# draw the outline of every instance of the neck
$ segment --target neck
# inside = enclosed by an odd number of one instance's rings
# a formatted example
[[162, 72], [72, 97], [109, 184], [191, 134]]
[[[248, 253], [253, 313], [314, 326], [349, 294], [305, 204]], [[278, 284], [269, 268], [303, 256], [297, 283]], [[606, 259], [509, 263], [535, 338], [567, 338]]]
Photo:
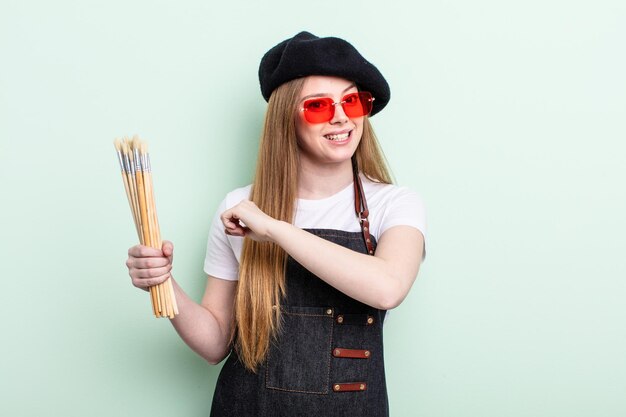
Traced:
[[337, 164], [333, 164], [325, 166], [307, 166], [309, 165], [300, 163], [298, 181], [298, 198], [315, 200], [329, 197], [344, 189], [353, 182], [353, 174], [351, 161], [350, 160]]

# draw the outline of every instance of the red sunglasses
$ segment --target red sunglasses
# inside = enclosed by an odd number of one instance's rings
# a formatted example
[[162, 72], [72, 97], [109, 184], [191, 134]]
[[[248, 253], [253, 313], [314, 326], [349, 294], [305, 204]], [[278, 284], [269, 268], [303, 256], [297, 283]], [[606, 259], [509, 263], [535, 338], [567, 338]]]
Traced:
[[332, 98], [326, 97], [308, 99], [304, 101], [303, 106], [300, 110], [304, 112], [304, 116], [307, 122], [313, 124], [324, 123], [333, 119], [335, 112], [335, 106], [339, 104], [341, 105], [345, 114], [350, 118], [355, 118], [364, 116], [370, 114], [373, 104], [374, 99], [370, 92], [358, 92], [345, 95], [339, 102], [333, 102]]

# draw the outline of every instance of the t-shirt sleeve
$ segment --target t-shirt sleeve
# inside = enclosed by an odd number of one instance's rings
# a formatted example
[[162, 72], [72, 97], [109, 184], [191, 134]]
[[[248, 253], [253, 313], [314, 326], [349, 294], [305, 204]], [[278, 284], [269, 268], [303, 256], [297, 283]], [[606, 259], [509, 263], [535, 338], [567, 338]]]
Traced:
[[239, 264], [233, 248], [232, 241], [224, 232], [224, 227], [220, 219], [220, 214], [224, 212], [227, 208], [227, 197], [221, 203], [215, 213], [209, 232], [205, 261], [204, 262], [204, 270], [207, 274], [221, 279], [230, 280], [237, 280], [238, 276]]
[[[394, 226], [405, 225], [417, 228], [422, 234], [426, 243], [427, 231], [425, 205], [420, 195], [405, 187], [399, 187], [395, 193], [391, 195], [384, 211], [379, 230], [380, 237], [385, 231]], [[425, 257], [425, 247], [423, 257]]]

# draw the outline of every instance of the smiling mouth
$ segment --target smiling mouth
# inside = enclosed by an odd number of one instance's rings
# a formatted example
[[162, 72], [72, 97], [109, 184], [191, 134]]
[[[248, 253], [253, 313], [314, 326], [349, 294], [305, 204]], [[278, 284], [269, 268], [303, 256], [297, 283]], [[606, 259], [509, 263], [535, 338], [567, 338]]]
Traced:
[[329, 140], [332, 141], [342, 141], [348, 139], [348, 136], [349, 138], [351, 132], [347, 132], [347, 133], [338, 134], [334, 135], [325, 135], [324, 137]]

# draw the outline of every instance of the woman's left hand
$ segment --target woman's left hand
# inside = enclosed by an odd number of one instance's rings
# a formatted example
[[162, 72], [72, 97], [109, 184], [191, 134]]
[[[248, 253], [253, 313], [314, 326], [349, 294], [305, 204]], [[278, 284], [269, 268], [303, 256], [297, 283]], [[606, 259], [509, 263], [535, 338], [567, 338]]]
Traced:
[[220, 217], [225, 229], [225, 233], [229, 235], [242, 237], [247, 236], [256, 241], [271, 241], [270, 228], [279, 221], [269, 216], [259, 209], [253, 201], [243, 200], [238, 204], [222, 213]]

